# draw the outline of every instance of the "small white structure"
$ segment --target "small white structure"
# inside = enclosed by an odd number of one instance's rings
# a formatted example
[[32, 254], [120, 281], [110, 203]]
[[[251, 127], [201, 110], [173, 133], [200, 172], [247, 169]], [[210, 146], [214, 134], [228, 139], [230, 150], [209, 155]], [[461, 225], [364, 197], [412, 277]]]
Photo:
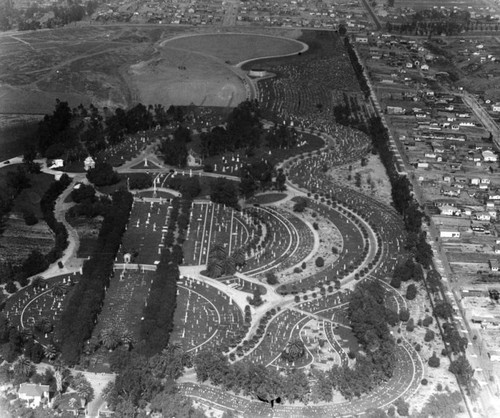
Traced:
[[129, 263], [131, 262], [131, 255], [130, 253], [126, 253], [125, 255], [124, 253], [124, 263], [128, 264]]
[[22, 383], [18, 391], [18, 398], [27, 401], [29, 407], [36, 408], [41, 405], [42, 399], [49, 399], [49, 385], [45, 385], [26, 383]]
[[460, 231], [459, 231], [455, 229], [441, 229], [440, 232], [440, 237], [443, 238], [460, 238]]
[[52, 161], [52, 165], [48, 168], [53, 169], [59, 168], [64, 166], [64, 160], [62, 159], [55, 159]]
[[90, 156], [88, 156], [84, 161], [84, 167], [85, 171], [87, 171], [92, 168], [95, 168], [95, 163], [94, 159]]

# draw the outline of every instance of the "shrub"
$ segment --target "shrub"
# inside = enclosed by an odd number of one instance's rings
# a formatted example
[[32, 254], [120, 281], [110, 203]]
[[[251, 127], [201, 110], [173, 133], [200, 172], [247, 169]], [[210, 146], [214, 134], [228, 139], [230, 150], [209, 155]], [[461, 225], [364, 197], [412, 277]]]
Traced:
[[410, 318], [407, 323], [406, 328], [407, 331], [409, 332], [413, 332], [415, 327], [413, 318]]
[[298, 199], [296, 203], [295, 203], [293, 207], [293, 211], [296, 212], [300, 213], [304, 211], [306, 209], [307, 205], [307, 200], [302, 198], [300, 199]]
[[424, 378], [424, 379], [421, 380], [421, 384], [423, 385], [427, 385], [428, 384], [428, 380]]
[[31, 226], [36, 224], [38, 223], [38, 219], [34, 213], [30, 210], [26, 210], [23, 215], [25, 223], [27, 226]]
[[299, 267], [295, 267], [293, 271], [293, 272], [297, 274], [302, 272], [302, 269]]
[[306, 269], [306, 264], [304, 261], [301, 265], [302, 270]]
[[12, 294], [16, 292], [17, 291], [17, 287], [13, 281], [11, 281], [5, 286], [5, 290], [9, 293]]
[[270, 272], [266, 273], [266, 280], [269, 285], [274, 285], [279, 283], [279, 281], [277, 277], [274, 273]]
[[399, 289], [401, 285], [401, 279], [398, 277], [393, 277], [390, 283], [390, 285], [394, 288]]
[[316, 230], [319, 230], [319, 226], [318, 223], [314, 222], [313, 224], [313, 228]]

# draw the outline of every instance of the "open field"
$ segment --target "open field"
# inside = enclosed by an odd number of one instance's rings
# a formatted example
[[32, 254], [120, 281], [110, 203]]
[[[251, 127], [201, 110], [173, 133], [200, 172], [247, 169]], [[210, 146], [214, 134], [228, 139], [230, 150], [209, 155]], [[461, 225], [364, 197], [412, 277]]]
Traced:
[[260, 35], [232, 33], [225, 34], [210, 34], [191, 36], [184, 36], [172, 39], [162, 45], [168, 48], [174, 48], [210, 56], [234, 65], [242, 61], [263, 57], [285, 55], [299, 52], [304, 48], [304, 44], [291, 39]]
[[135, 64], [130, 66], [127, 74], [139, 100], [145, 103], [157, 103], [183, 105], [188, 105], [192, 103], [196, 105], [219, 106], [235, 106], [247, 98], [247, 93], [241, 79], [226, 64], [205, 54], [195, 53], [175, 48], [164, 48], [153, 59]]

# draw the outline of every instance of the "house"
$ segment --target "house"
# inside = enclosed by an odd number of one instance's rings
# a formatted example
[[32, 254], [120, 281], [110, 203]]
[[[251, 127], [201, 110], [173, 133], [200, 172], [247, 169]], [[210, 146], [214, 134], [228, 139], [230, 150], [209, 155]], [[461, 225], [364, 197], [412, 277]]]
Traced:
[[92, 168], [95, 168], [95, 163], [94, 159], [90, 156], [88, 156], [84, 161], [84, 167], [85, 171], [87, 171]]
[[496, 103], [492, 105], [492, 111], [495, 112], [500, 112], [500, 103]]
[[470, 185], [479, 185], [480, 183], [480, 179], [478, 178], [471, 178], [470, 181]]
[[19, 388], [18, 393], [18, 398], [27, 401], [29, 407], [33, 408], [37, 408], [41, 404], [43, 399], [49, 400], [50, 396], [49, 391], [49, 385], [45, 385], [26, 383], [22, 383]]
[[455, 197], [459, 197], [461, 192], [461, 190], [459, 189], [444, 187], [441, 189], [441, 193], [446, 196]]
[[197, 153], [191, 149], [188, 151], [187, 162], [187, 166], [190, 167], [198, 167], [202, 165], [203, 164], [201, 156]]
[[405, 109], [399, 106], [387, 106], [387, 114], [403, 114], [405, 113]]
[[454, 216], [460, 216], [461, 214], [461, 210], [453, 206], [449, 205], [445, 205], [440, 208], [441, 215]]
[[497, 259], [491, 259], [488, 261], [490, 268], [490, 270], [496, 272], [500, 271], [499, 270], [499, 264]]
[[487, 150], [483, 150], [482, 153], [483, 161], [488, 162], [497, 162], [497, 156], [493, 151]]
[[488, 223], [491, 219], [491, 215], [487, 212], [483, 211], [485, 212], [477, 212], [475, 213], [475, 217], [477, 220], [484, 221], [488, 221]]
[[355, 38], [355, 42], [363, 44], [368, 44], [368, 37], [360, 36], [356, 36]]

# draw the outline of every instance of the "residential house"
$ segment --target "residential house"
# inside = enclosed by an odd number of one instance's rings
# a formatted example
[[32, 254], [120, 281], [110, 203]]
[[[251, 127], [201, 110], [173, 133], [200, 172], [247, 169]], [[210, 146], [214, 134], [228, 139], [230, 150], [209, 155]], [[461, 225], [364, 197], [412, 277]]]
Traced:
[[483, 161], [488, 162], [497, 162], [497, 156], [493, 151], [489, 150], [483, 150], [482, 153]]
[[476, 219], [482, 221], [488, 221], [488, 223], [491, 219], [491, 214], [490, 216], [489, 212], [484, 211], [482, 212], [477, 212], [474, 214], [475, 218]]
[[198, 167], [202, 165], [203, 163], [201, 156], [195, 152], [191, 149], [188, 151], [187, 162], [187, 166], [190, 167]]
[[449, 205], [445, 205], [440, 208], [440, 212], [442, 215], [453, 216], [459, 216], [461, 215], [461, 211], [459, 208]]
[[498, 272], [499, 270], [499, 264], [497, 259], [491, 259], [487, 262], [489, 262], [490, 270], [494, 272]]
[[28, 383], [22, 383], [19, 388], [18, 393], [18, 398], [27, 401], [28, 406], [32, 408], [36, 408], [41, 405], [42, 401], [46, 398], [47, 402], [50, 398], [49, 389], [49, 385], [44, 385]]

